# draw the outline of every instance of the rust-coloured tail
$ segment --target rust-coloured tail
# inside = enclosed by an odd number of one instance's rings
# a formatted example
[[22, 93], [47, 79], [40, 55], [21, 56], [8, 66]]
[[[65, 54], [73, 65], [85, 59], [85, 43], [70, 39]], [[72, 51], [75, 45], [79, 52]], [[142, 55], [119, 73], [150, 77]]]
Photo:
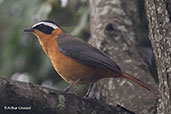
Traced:
[[123, 77], [124, 77], [129, 80], [144, 88], [150, 91], [152, 91], [152, 90], [148, 85], [136, 78], [126, 73], [122, 72]]

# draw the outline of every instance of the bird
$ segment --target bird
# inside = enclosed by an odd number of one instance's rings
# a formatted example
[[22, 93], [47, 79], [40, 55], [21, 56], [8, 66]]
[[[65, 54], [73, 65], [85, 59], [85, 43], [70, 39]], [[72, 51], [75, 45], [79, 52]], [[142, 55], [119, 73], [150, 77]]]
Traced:
[[33, 25], [31, 28], [28, 28], [24, 29], [24, 32], [32, 32], [37, 38], [42, 48], [46, 54], [50, 59], [53, 66], [56, 71], [64, 80], [70, 84], [69, 86], [64, 89], [64, 91], [66, 91], [71, 87], [74, 85], [85, 84], [89, 84], [91, 85], [86, 95], [87, 96], [88, 96], [95, 82], [103, 78], [118, 78], [120, 77], [125, 78], [146, 89], [150, 91], [152, 91], [152, 89], [146, 84], [138, 79], [127, 73], [123, 72], [119, 66], [111, 59], [109, 55], [108, 55], [84, 41], [79, 38], [77, 38], [68, 33], [60, 26], [54, 22], [52, 21], [46, 20], [42, 20]]

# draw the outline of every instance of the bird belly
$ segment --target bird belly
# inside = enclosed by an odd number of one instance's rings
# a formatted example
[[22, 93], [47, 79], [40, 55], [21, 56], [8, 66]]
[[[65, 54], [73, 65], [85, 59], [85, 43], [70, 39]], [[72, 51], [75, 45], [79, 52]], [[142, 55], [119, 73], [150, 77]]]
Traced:
[[58, 53], [58, 55], [54, 57], [52, 58], [54, 59], [51, 59], [53, 65], [55, 69], [62, 78], [66, 81], [70, 83], [72, 83], [78, 80], [79, 80], [77, 84], [83, 84], [89, 82], [91, 82], [92, 78], [96, 75], [95, 69], [92, 68], [77, 62], [77, 61], [74, 60], [61, 53]]

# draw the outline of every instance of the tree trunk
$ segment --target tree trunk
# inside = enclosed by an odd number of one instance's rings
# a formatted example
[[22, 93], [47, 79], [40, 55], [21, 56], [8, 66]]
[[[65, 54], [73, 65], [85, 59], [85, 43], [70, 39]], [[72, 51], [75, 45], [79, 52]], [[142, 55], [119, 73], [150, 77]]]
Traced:
[[159, 96], [157, 108], [157, 113], [160, 114], [171, 114], [171, 91], [170, 89], [171, 85], [170, 80], [171, 82], [171, 22], [170, 18], [171, 16], [170, 11], [171, 1], [169, 0], [146, 0], [145, 3], [147, 16], [149, 24], [149, 35], [153, 49], [157, 65], [159, 80]]
[[126, 80], [120, 78], [116, 79], [104, 79], [98, 82], [95, 90], [96, 98], [100, 94], [100, 98], [104, 100], [108, 103], [114, 105], [119, 104], [137, 113], [154, 113], [154, 108], [156, 104], [156, 97], [157, 99], [156, 90], [156, 85], [152, 77], [149, 72], [141, 67], [143, 63], [138, 53], [137, 46], [137, 41], [141, 38], [140, 31], [140, 22], [138, 9], [137, 7], [139, 0], [90, 0], [91, 15], [90, 18], [91, 38], [89, 42], [96, 47], [100, 49], [109, 54], [112, 58], [122, 69], [122, 71], [126, 72], [138, 78], [144, 82], [150, 85], [154, 90], [154, 94], [149, 92], [146, 90], [133, 84]]

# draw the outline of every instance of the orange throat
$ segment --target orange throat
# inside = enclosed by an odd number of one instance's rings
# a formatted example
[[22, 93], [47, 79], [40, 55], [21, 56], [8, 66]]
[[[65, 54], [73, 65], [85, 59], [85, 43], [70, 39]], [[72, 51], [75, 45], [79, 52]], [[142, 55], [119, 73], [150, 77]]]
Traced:
[[52, 47], [55, 46], [56, 50], [58, 48], [57, 43], [57, 39], [60, 34], [62, 34], [62, 30], [58, 28], [51, 33], [53, 34], [48, 35], [50, 34], [45, 34], [39, 31], [36, 31], [35, 29], [34, 33], [37, 37], [39, 41], [39, 42], [43, 49], [46, 54], [50, 57], [49, 54], [50, 56], [49, 52], [52, 51]]

